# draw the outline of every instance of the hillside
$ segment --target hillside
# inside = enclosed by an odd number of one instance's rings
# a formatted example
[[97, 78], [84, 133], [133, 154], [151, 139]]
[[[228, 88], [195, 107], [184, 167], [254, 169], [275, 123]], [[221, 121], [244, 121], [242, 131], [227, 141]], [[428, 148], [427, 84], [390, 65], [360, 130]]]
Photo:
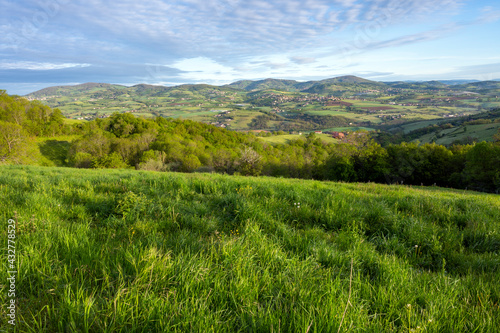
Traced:
[[450, 146], [454, 144], [470, 144], [474, 142], [488, 141], [491, 142], [500, 140], [500, 109], [492, 109], [491, 111], [461, 117], [438, 120], [415, 122], [411, 122], [398, 126], [394, 126], [389, 130], [393, 133], [402, 134], [401, 140], [408, 141], [417, 141], [423, 143], [427, 143], [434, 142], [438, 144]]
[[[375, 129], [422, 121], [436, 120], [480, 113], [500, 106], [500, 82], [493, 81], [479, 82], [456, 81], [446, 84], [440, 81], [418, 82], [376, 82], [353, 76], [343, 76], [316, 81], [299, 82], [292, 80], [268, 79], [255, 81], [245, 80], [222, 86], [215, 86], [204, 84], [188, 84], [169, 87], [141, 84], [130, 87], [115, 85], [91, 83], [74, 86], [48, 88], [28, 95], [27, 99], [37, 99], [51, 107], [60, 108], [66, 117], [79, 120], [88, 120], [108, 117], [115, 113], [132, 113], [145, 117], [181, 117], [235, 130], [249, 130], [300, 131], [323, 130], [334, 127], [368, 128]], [[337, 117], [336, 125], [327, 119], [323, 121], [311, 121], [312, 117]], [[260, 122], [261, 117], [273, 117], [271, 122]]]
[[296, 92], [299, 91], [319, 93], [327, 93], [327, 87], [336, 86], [344, 87], [344, 90], [353, 85], [372, 86], [382, 87], [386, 84], [368, 80], [354, 76], [342, 76], [339, 77], [316, 81], [299, 82], [294, 80], [268, 79], [255, 81], [247, 80], [237, 81], [226, 86], [249, 91], [257, 91], [269, 89], [273, 89]]
[[[236, 332], [240, 331], [331, 332], [359, 329], [364, 331], [493, 332], [500, 326], [499, 300], [500, 202], [499, 196], [434, 188], [339, 183], [214, 175], [66, 169], [67, 168], [0, 167], [0, 211], [4, 222], [15, 223], [17, 314], [18, 330], [43, 332], [80, 331], [197, 331]], [[0, 328], [7, 329], [6, 312], [2, 310]], [[1, 251], [0, 259], [7, 264], [7, 251]], [[5, 288], [0, 297], [2, 304], [7, 304]], [[7, 270], [1, 270], [0, 279], [7, 281]], [[1, 230], [2, 239], [8, 239], [6, 227]]]
[[296, 84], [297, 86], [298, 82], [293, 80], [288, 80], [274, 79], [268, 78], [270, 79], [261, 80], [257, 81], [245, 80], [232, 83], [226, 86], [230, 87], [249, 91], [253, 91], [269, 89], [276, 89], [288, 91], [297, 91]]
[[98, 93], [102, 91], [112, 91], [114, 92], [122, 90], [127, 88], [125, 86], [108, 84], [106, 83], [86, 83], [72, 86], [59, 86], [51, 87], [39, 90], [26, 96], [33, 98], [45, 98], [56, 95], [61, 96], [79, 96], [83, 94], [90, 93]]
[[[449, 133], [456, 126], [451, 123], [418, 127], [406, 134], [404, 129], [394, 133], [342, 132], [348, 124], [345, 117], [338, 115], [319, 115], [302, 112], [285, 118], [275, 114], [263, 112], [248, 124], [254, 128], [274, 126], [313, 126], [330, 130], [288, 135], [283, 131], [273, 134], [281, 137], [269, 138], [274, 135], [268, 131], [256, 131], [255, 135], [235, 132], [194, 121], [161, 117], [150, 119], [135, 116], [129, 113], [113, 113], [110, 117], [68, 124], [58, 109], [51, 109], [37, 101], [32, 101], [0, 91], [0, 164], [29, 164], [49, 166], [69, 166], [79, 168], [131, 168], [154, 171], [209, 172], [248, 175], [261, 175], [322, 180], [375, 182], [382, 183], [401, 183], [417, 185], [436, 185], [499, 193], [500, 183], [498, 176], [500, 164], [500, 134], [497, 110], [487, 113], [492, 119], [483, 119], [487, 115], [476, 115], [481, 118], [462, 122], [465, 130], [469, 129], [478, 139], [463, 142], [455, 136], [464, 134], [458, 128]], [[440, 139], [448, 133], [453, 139], [451, 148], [437, 145], [432, 135], [426, 138], [426, 144], [405, 143], [435, 132]], [[283, 94], [254, 92], [255, 104], [276, 98], [285, 98]], [[228, 110], [215, 115], [234, 123], [240, 121]], [[309, 97], [302, 94], [288, 93], [289, 100], [304, 103]], [[334, 98], [316, 96], [315, 98], [336, 102]], [[472, 144], [480, 139], [494, 141]], [[206, 89], [197, 84], [193, 91]], [[454, 145], [456, 140], [466, 146]], [[410, 126], [421, 126], [418, 122]]]

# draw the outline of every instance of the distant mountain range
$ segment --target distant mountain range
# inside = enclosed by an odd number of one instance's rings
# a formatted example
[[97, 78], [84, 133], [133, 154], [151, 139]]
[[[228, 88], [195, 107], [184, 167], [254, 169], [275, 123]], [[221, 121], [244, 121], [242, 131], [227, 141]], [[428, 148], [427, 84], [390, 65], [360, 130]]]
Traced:
[[467, 90], [496, 89], [500, 88], [500, 79], [489, 81], [467, 80], [412, 81], [381, 82], [369, 80], [355, 76], [342, 76], [323, 80], [302, 82], [293, 80], [273, 79], [255, 80], [243, 80], [221, 86], [216, 86], [205, 84], [187, 84], [170, 87], [144, 84], [140, 84], [129, 87], [121, 85], [102, 83], [88, 83], [71, 86], [58, 86], [46, 88], [26, 95], [27, 97], [38, 98], [57, 95], [64, 96], [76, 96], [82, 93], [88, 93], [94, 91], [105, 91], [151, 96], [156, 96], [176, 90], [185, 91], [198, 91], [207, 89], [220, 90], [240, 90], [250, 92], [269, 90], [323, 94], [335, 94], [352, 90], [376, 90], [392, 88], [409, 89], [441, 89], [446, 88], [456, 90]]

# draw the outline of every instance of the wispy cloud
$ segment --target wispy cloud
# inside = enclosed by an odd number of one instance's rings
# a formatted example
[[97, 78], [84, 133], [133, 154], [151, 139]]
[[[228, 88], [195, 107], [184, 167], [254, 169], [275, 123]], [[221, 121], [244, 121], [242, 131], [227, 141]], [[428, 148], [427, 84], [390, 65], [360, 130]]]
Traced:
[[[400, 48], [432, 41], [441, 40], [471, 26], [494, 24], [500, 20], [499, 7], [493, 4], [487, 7], [469, 0], [151, 0], [147, 1], [127, 0], [106, 1], [102, 0], [0, 0], [0, 71], [0, 82], [27, 80], [35, 82], [83, 82], [87, 81], [160, 83], [167, 82], [226, 82], [233, 79], [289, 75], [295, 78], [348, 73], [347, 69], [367, 74], [391, 72], [389, 68], [361, 68], [367, 61], [363, 54], [385, 49], [400, 57], [407, 56], [397, 53]], [[492, 54], [499, 54], [491, 42], [485, 49]], [[343, 61], [341, 56], [355, 54], [350, 61]], [[465, 12], [464, 6], [474, 7], [474, 11]], [[414, 58], [421, 58], [429, 54], [413, 54]], [[341, 44], [348, 46], [340, 51]]]
[[28, 61], [19, 61], [17, 62], [0, 62], [0, 69], [4, 69], [11, 70], [15, 69], [30, 70], [43, 70], [43, 71], [64, 69], [67, 68], [72, 68], [79, 67], [77, 68], [88, 67], [92, 65], [84, 63], [83, 64], [71, 63], [44, 63]]
[[482, 14], [478, 21], [482, 23], [488, 23], [495, 22], [500, 20], [500, 10], [495, 8], [491, 6], [487, 6], [481, 9]]
[[406, 45], [411, 44], [434, 40], [438, 39], [460, 28], [456, 24], [450, 24], [452, 25], [442, 26], [438, 28], [414, 34], [407, 35], [387, 40], [368, 43], [366, 44], [365, 49], [377, 49], [382, 48], [397, 47]]
[[294, 56], [290, 58], [291, 61], [295, 63], [300, 65], [305, 64], [310, 64], [316, 62], [316, 59], [311, 57], [304, 57]]
[[[101, 40], [103, 35], [108, 36], [102, 41], [131, 44], [146, 45], [147, 49], [168, 51], [168, 54], [175, 54], [187, 57], [218, 54], [222, 51], [235, 54], [245, 54], [251, 50], [255, 52], [285, 50], [314, 45], [317, 37], [326, 36], [335, 31], [383, 16], [390, 22], [398, 22], [445, 9], [449, 11], [463, 3], [457, 0], [368, 0], [363, 2], [346, 0], [274, 0], [198, 0], [170, 1], [152, 0], [145, 2], [138, 2], [134, 0], [124, 0], [111, 2], [102, 0], [74, 1], [54, 0], [58, 5], [51, 15], [45, 14], [43, 7], [34, 7], [31, 13], [21, 5], [12, 5], [10, 1], [0, 1], [10, 5], [6, 8], [25, 16], [21, 21], [8, 20], [14, 31], [27, 31], [31, 34], [37, 33], [39, 38], [48, 38], [51, 32], [62, 27], [68, 27], [67, 31], [78, 35], [85, 30], [85, 38], [92, 40]], [[39, 24], [35, 23], [37, 15], [46, 18]], [[22, 33], [18, 35], [22, 37], [30, 37]], [[62, 43], [66, 42], [65, 38], [61, 38]], [[61, 36], [60, 29], [56, 35]]]
[[500, 62], [495, 63], [481, 64], [476, 65], [462, 66], [454, 69], [454, 75], [457, 77], [461, 77], [468, 78], [473, 77], [485, 81], [492, 80], [500, 78]]

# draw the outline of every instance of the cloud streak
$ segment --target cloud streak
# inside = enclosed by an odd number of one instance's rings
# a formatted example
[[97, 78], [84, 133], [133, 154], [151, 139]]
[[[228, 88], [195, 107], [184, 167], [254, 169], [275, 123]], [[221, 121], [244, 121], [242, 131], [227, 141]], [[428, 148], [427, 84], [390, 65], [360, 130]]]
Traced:
[[318, 37], [325, 37], [334, 32], [362, 22], [367, 22], [383, 15], [393, 22], [419, 17], [445, 8], [449, 10], [458, 7], [462, 1], [444, 0], [405, 0], [401, 1], [385, 0], [354, 1], [300, 0], [199, 0], [169, 1], [153, 0], [145, 2], [138, 2], [134, 0], [109, 1], [97, 0], [80, 1], [50, 0], [55, 4], [51, 10], [49, 6], [34, 8], [31, 13], [23, 6], [10, 1], [2, 0], [8, 11], [20, 12], [22, 20], [10, 23], [11, 37], [17, 30], [20, 40], [29, 39], [36, 34], [36, 38], [47, 39], [54, 35], [60, 36], [60, 42], [72, 44], [72, 40], [56, 29], [63, 27], [73, 35], [84, 35], [83, 39], [98, 40], [105, 34], [104, 42], [143, 45], [155, 51], [163, 50], [171, 54], [181, 55], [189, 57], [218, 55], [224, 47], [231, 46], [231, 50], [224, 51], [236, 54], [245, 54], [251, 50], [261, 52], [267, 50], [289, 50], [315, 44]]
[[92, 66], [90, 64], [82, 63], [84, 64], [70, 63], [63, 63], [59, 64], [53, 63], [45, 63], [26, 61], [21, 61], [19, 62], [0, 62], [0, 69], [15, 70], [19, 69], [24, 70], [40, 70], [44, 71], [49, 70], [53, 70], [69, 68], [80, 67], [79, 68]]
[[[133, 0], [106, 1], [102, 0], [0, 0], [0, 72], [11, 77], [0, 77], [0, 83], [24, 80], [38, 82], [60, 80], [71, 82], [97, 81], [130, 83], [199, 82], [215, 83], [238, 78], [268, 77], [272, 75], [307, 76], [331, 75], [352, 69], [352, 73], [390, 73], [390, 68], [363, 68], [363, 54], [383, 50], [396, 50], [446, 38], [469, 26], [495, 24], [500, 19], [499, 10], [493, 6], [475, 5], [475, 14], [464, 13], [464, 6], [473, 4], [472, 0], [151, 0], [144, 2]], [[342, 60], [352, 55], [359, 56], [349, 64]]]

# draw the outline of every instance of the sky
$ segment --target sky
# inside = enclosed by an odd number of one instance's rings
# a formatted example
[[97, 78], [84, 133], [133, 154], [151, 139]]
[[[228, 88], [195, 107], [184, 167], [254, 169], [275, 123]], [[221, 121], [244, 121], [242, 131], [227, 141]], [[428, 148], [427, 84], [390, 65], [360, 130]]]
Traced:
[[485, 80], [500, 79], [500, 2], [496, 0], [198, 0], [117, 0], [113, 1], [95, 0], [0, 0], [0, 88], [11, 94], [23, 95], [50, 86], [97, 82], [130, 85], [142, 83], [169, 86], [189, 83], [226, 84], [244, 79], [255, 80], [268, 78], [289, 79], [300, 81], [317, 80], [346, 75], [354, 75], [377, 81], [466, 79]]

